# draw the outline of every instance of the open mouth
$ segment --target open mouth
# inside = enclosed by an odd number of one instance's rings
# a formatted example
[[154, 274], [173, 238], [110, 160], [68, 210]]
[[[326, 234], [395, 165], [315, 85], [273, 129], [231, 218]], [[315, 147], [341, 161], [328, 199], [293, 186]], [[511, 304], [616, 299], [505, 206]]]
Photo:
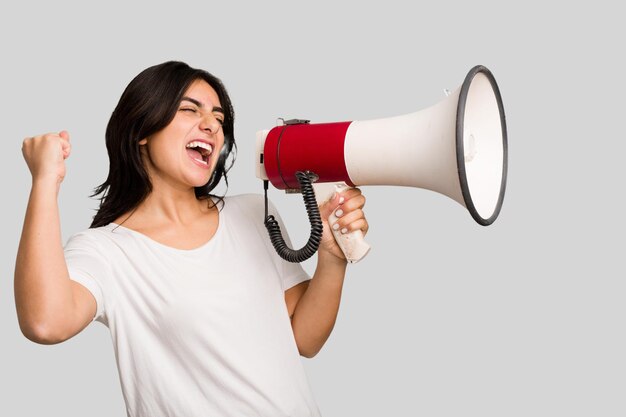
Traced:
[[192, 141], [186, 145], [187, 152], [190, 157], [198, 162], [208, 166], [208, 162], [211, 155], [213, 151], [213, 147], [209, 144], [205, 142], [197, 141]]

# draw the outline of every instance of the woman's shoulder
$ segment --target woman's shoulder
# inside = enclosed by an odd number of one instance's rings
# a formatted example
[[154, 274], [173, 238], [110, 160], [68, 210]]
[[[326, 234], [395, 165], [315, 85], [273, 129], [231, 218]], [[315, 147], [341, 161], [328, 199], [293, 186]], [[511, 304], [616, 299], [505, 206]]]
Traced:
[[76, 231], [71, 234], [66, 243], [66, 247], [85, 246], [97, 246], [99, 247], [107, 241], [107, 236], [111, 234], [111, 229], [115, 226], [113, 223], [109, 223], [108, 225]]
[[[226, 217], [244, 219], [264, 219], [265, 215], [265, 202], [263, 194], [254, 194], [250, 193], [225, 197], [224, 202], [224, 208], [223, 212], [226, 213]], [[272, 214], [275, 210], [271, 202], [269, 202], [269, 207]], [[259, 224], [263, 225], [262, 220]]]

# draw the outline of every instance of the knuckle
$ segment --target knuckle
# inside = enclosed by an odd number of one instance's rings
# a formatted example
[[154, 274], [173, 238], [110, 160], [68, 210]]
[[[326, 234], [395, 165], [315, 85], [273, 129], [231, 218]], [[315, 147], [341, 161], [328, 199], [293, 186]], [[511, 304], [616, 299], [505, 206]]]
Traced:
[[358, 220], [359, 216], [358, 217], [358, 213], [353, 211], [344, 219], [344, 224], [348, 225], [349, 224], [353, 223]]
[[367, 223], [365, 220], [361, 219], [353, 223], [353, 226], [355, 230], [367, 230]]
[[355, 209], [359, 209], [363, 207], [365, 203], [364, 199], [363, 199], [359, 197], [354, 199], [354, 205]]
[[343, 217], [335, 222], [337, 228], [340, 229], [345, 227], [347, 222], [346, 221]]
[[344, 204], [348, 211], [352, 211], [357, 209], [363, 207], [365, 203], [365, 197], [360, 194], [355, 196], [351, 198], [346, 200]]
[[346, 209], [346, 211], [352, 212], [358, 209], [359, 207], [359, 203], [356, 199], [352, 199], [345, 203]]

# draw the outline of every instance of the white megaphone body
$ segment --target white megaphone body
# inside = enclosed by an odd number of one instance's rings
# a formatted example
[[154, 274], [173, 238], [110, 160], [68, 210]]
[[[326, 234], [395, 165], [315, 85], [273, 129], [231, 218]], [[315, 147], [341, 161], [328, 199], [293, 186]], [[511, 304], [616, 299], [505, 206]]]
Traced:
[[[406, 115], [374, 120], [316, 124], [301, 120], [292, 120], [272, 129], [257, 132], [257, 176], [279, 189], [290, 191], [304, 189], [297, 177], [296, 172], [307, 172], [316, 183], [344, 184], [348, 186], [389, 185], [423, 188], [443, 194], [463, 205], [480, 225], [491, 225], [498, 216], [503, 202], [507, 173], [507, 137], [504, 108], [498, 87], [492, 73], [484, 66], [476, 66], [470, 70], [461, 86], [446, 98], [431, 107]], [[350, 262], [357, 262], [370, 250], [359, 231], [345, 234], [333, 231], [339, 245]]]

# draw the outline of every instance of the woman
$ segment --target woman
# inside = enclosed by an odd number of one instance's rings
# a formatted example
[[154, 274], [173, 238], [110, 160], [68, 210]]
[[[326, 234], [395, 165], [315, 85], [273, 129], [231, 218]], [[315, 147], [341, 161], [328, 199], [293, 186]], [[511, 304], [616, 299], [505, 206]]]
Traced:
[[[15, 292], [18, 317], [22, 333], [35, 343], [56, 344], [73, 337], [95, 319], [110, 329], [128, 417], [187, 416], [319, 416], [299, 356], [312, 357], [322, 348], [334, 326], [347, 264], [325, 221], [316, 270], [311, 280], [299, 265], [285, 262], [276, 255], [260, 219], [264, 209], [262, 196], [218, 197], [208, 194], [228, 172], [227, 160], [235, 148], [233, 132], [234, 115], [228, 94], [218, 78], [180, 62], [168, 62], [145, 69], [128, 85], [109, 121], [105, 138], [111, 166], [108, 177], [94, 195], [102, 194], [101, 204], [90, 229], [73, 235], [62, 248], [57, 197], [71, 150], [69, 134], [65, 131], [25, 139], [22, 147], [33, 181], [16, 263]], [[346, 232], [360, 229], [366, 234], [368, 226], [363, 214], [364, 198], [357, 188], [335, 196], [320, 208], [324, 220], [334, 209], [340, 220], [333, 226]]]

